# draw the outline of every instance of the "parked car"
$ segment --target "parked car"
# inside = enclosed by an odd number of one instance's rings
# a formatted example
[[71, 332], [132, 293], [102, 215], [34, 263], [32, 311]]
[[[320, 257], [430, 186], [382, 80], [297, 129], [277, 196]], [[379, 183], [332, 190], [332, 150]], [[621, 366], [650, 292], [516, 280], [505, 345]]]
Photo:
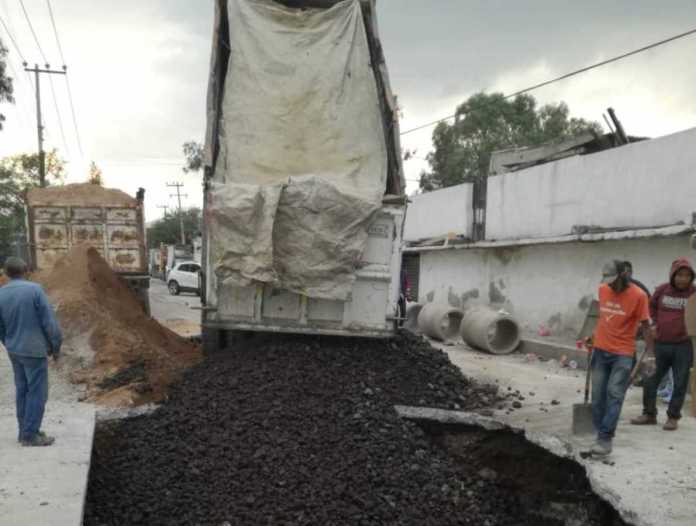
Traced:
[[170, 294], [177, 295], [183, 292], [193, 292], [200, 295], [199, 275], [201, 267], [198, 263], [191, 261], [184, 261], [176, 264], [173, 269], [169, 272], [167, 279], [167, 284]]

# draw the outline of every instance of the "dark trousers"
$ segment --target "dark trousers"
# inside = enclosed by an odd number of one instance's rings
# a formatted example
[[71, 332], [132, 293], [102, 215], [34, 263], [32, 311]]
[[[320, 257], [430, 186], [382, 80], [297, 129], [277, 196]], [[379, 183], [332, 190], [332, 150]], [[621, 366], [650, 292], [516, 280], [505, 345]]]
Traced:
[[673, 372], [674, 386], [672, 397], [667, 410], [668, 417], [675, 419], [681, 419], [681, 410], [687, 393], [690, 370], [693, 364], [693, 349], [691, 340], [679, 343], [666, 343], [656, 342], [655, 349], [656, 371], [654, 375], [647, 379], [644, 386], [643, 395], [644, 414], [651, 415], [657, 415], [656, 399], [658, 386], [671, 367]]
[[592, 377], [592, 407], [593, 423], [600, 440], [611, 440], [614, 436], [622, 408], [634, 359], [633, 357], [611, 353], [595, 348], [591, 357]]
[[46, 358], [31, 358], [8, 353], [13, 368], [16, 391], [16, 413], [19, 431], [18, 440], [30, 440], [40, 431], [48, 395], [48, 367]]

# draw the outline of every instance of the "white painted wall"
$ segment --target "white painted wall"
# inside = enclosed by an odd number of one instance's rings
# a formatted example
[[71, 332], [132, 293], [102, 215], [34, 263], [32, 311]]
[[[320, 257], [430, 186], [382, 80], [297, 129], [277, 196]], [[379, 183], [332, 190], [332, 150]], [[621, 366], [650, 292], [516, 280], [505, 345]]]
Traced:
[[499, 304], [515, 316], [524, 331], [536, 333], [543, 323], [552, 330], [552, 336], [574, 339], [583, 324], [589, 299], [595, 297], [603, 263], [613, 258], [632, 261], [636, 278], [646, 284], [651, 290], [667, 280], [671, 262], [678, 256], [692, 257], [688, 235], [670, 238], [528, 246], [518, 248], [453, 250], [421, 253], [419, 297], [420, 302], [432, 301], [447, 302], [455, 306], [478, 303], [489, 304], [494, 300], [502, 300]]
[[446, 235], [451, 232], [457, 234], [467, 236], [471, 236], [473, 185], [467, 183], [411, 197], [412, 202], [408, 205], [404, 233], [404, 240], [408, 242], [426, 238]]
[[696, 209], [696, 128], [679, 133], [633, 144], [590, 155], [578, 156], [513, 173], [490, 177], [488, 183], [486, 239], [508, 239], [549, 237], [570, 234], [574, 225], [593, 225], [607, 228], [660, 226], [680, 222], [691, 223], [691, 215]]

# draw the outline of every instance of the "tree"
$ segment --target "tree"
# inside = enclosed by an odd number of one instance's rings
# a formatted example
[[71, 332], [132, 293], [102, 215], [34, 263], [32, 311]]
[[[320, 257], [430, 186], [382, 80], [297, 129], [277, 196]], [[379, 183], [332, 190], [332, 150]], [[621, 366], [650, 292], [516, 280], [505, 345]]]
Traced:
[[[21, 154], [0, 160], [0, 251], [5, 250], [11, 244], [13, 235], [25, 233], [24, 209], [26, 191], [35, 187], [39, 187], [39, 154]], [[56, 150], [46, 153], [46, 165], [47, 183], [54, 184], [62, 182], [64, 175], [64, 161], [58, 157]]]
[[203, 145], [194, 141], [190, 141], [183, 144], [182, 148], [185, 158], [185, 164], [182, 170], [186, 173], [193, 172], [197, 172], [201, 170], [203, 166]]
[[[150, 248], [155, 248], [159, 247], [161, 243], [168, 244], [180, 244], [180, 234], [179, 213], [175, 214], [167, 214], [162, 218], [156, 221], [148, 230], [148, 243]], [[190, 235], [196, 235], [201, 229], [201, 210], [195, 206], [191, 208], [182, 210], [185, 231]]]
[[103, 186], [103, 173], [101, 169], [97, 166], [95, 162], [92, 161], [90, 165], [88, 183], [98, 186]]
[[569, 118], [569, 108], [565, 103], [549, 104], [537, 109], [537, 102], [533, 96], [526, 94], [507, 100], [502, 93], [487, 94], [481, 93], [472, 96], [457, 108], [454, 123], [440, 122], [433, 132], [434, 149], [427, 157], [431, 171], [421, 173], [420, 186], [423, 192], [471, 181], [487, 176], [492, 152], [502, 149], [535, 146], [563, 141], [589, 131], [601, 133], [601, 128], [598, 123], [576, 118]]
[[[14, 103], [13, 94], [13, 80], [8, 76], [7, 69], [7, 58], [8, 50], [4, 46], [2, 40], [0, 40], [0, 103], [5, 102]], [[4, 129], [2, 123], [5, 121], [5, 116], [0, 112], [0, 130]]]

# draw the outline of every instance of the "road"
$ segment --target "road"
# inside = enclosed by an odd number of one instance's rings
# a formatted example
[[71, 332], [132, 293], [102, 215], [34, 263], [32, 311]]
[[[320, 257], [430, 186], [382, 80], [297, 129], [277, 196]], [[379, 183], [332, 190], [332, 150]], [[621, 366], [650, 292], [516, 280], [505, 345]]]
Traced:
[[201, 311], [191, 308], [201, 306], [199, 297], [192, 293], [182, 293], [177, 296], [171, 295], [163, 281], [152, 278], [149, 291], [151, 315], [162, 324], [181, 335], [187, 337], [200, 334], [200, 319]]

